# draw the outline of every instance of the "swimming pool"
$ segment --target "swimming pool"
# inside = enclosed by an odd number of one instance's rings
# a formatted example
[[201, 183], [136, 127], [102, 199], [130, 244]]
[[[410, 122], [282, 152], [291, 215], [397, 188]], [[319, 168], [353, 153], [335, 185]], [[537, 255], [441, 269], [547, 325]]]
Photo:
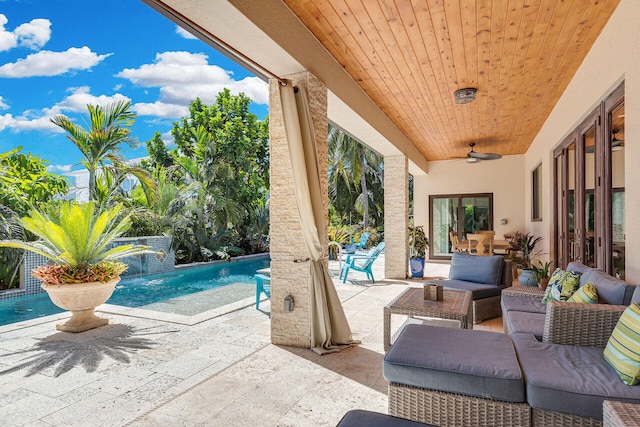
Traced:
[[[268, 267], [270, 262], [268, 256], [246, 260], [188, 269], [180, 269], [175, 272], [141, 277], [126, 278], [119, 282], [112, 296], [106, 303], [129, 307], [146, 307], [162, 310], [162, 303], [171, 300], [178, 299], [187, 295], [214, 290], [213, 289], [241, 285], [241, 292], [225, 292], [224, 303], [235, 302], [229, 300], [245, 298], [249, 288], [255, 290], [255, 281], [253, 277], [257, 270]], [[64, 311], [53, 304], [46, 293], [24, 296], [15, 298], [0, 300], [0, 325], [4, 325], [59, 313]]]

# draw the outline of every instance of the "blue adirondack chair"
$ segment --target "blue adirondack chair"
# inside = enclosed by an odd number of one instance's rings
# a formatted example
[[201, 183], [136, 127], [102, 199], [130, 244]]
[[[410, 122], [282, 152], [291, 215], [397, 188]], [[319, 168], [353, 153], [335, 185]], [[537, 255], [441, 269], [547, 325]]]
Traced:
[[259, 309], [260, 299], [262, 293], [264, 293], [269, 300], [270, 298], [270, 277], [262, 274], [257, 274], [253, 277], [256, 279], [256, 309]]
[[363, 232], [360, 237], [360, 241], [354, 244], [358, 250], [366, 249], [367, 248], [367, 244], [370, 237], [370, 233], [368, 232]]
[[340, 277], [343, 281], [345, 284], [350, 270], [354, 270], [366, 273], [368, 279], [375, 283], [372, 271], [372, 265], [379, 255], [384, 249], [386, 243], [382, 242], [375, 247], [369, 250], [369, 252], [365, 255], [349, 255], [341, 270]]

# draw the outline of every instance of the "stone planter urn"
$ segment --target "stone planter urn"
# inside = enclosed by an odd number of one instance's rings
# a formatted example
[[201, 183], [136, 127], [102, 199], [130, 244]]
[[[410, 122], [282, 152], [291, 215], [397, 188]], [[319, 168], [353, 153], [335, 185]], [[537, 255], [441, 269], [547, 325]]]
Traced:
[[107, 282], [92, 282], [79, 284], [51, 285], [43, 284], [42, 287], [48, 294], [53, 303], [60, 308], [71, 311], [72, 316], [66, 323], [56, 325], [56, 328], [61, 331], [78, 333], [109, 324], [107, 319], [101, 318], [95, 315], [94, 308], [104, 303], [111, 297], [116, 285], [120, 281], [119, 277]]

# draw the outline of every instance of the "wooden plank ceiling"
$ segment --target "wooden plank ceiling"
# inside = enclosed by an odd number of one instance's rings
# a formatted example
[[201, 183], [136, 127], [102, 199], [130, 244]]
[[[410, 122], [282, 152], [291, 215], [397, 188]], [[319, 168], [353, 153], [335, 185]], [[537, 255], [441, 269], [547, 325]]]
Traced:
[[[428, 160], [440, 160], [466, 156], [469, 142], [476, 142], [475, 151], [499, 153], [503, 155], [521, 154], [526, 151], [618, 4], [618, 0], [283, 0], [363, 89], [404, 133]], [[461, 105], [454, 102], [453, 92], [468, 87], [478, 89], [476, 102]]]

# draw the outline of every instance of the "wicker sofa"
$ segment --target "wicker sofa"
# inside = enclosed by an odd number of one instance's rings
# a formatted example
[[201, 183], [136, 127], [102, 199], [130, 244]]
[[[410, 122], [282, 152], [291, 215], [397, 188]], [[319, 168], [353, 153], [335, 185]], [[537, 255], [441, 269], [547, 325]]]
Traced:
[[[600, 270], [588, 267], [578, 262], [570, 262], [566, 270], [581, 273], [579, 284], [580, 288], [589, 282], [595, 285], [598, 292], [599, 302], [595, 307], [577, 303], [566, 303], [559, 306], [555, 304], [542, 304], [541, 300], [544, 292], [536, 287], [518, 286], [503, 290], [501, 301], [502, 316], [504, 329], [507, 334], [524, 333], [535, 335], [541, 341], [545, 332], [551, 334], [559, 332], [566, 336], [572, 333], [567, 328], [574, 327], [578, 329], [572, 335], [577, 335], [581, 340], [585, 333], [583, 329], [585, 323], [592, 324], [591, 316], [614, 316], [614, 325], [622, 311], [633, 301], [640, 301], [640, 289], [635, 296], [636, 286], [613, 277]], [[554, 309], [549, 313], [552, 317], [547, 321], [549, 307]], [[610, 331], [602, 331], [608, 340]], [[555, 319], [559, 315], [568, 316], [561, 319]], [[591, 331], [587, 336], [592, 336]], [[615, 313], [619, 313], [616, 318]]]
[[489, 256], [480, 256], [453, 252], [449, 273], [449, 279], [443, 280], [430, 280], [425, 283], [439, 284], [449, 289], [472, 291], [472, 298], [473, 323], [501, 316], [501, 308], [500, 304], [502, 291], [512, 285], [512, 261], [499, 255]]
[[581, 272], [580, 287], [589, 282], [595, 285], [599, 296], [599, 304], [588, 304], [552, 301], [542, 305], [542, 291], [535, 288], [517, 286], [504, 290], [501, 303], [503, 312], [503, 324], [505, 331], [512, 338], [526, 382], [527, 401], [532, 408], [533, 425], [556, 425], [597, 426], [602, 425], [604, 399], [640, 404], [640, 387], [624, 385], [603, 358], [603, 350], [622, 313], [631, 302], [640, 302], [640, 288], [612, 277], [601, 271], [574, 262], [568, 265], [567, 270]]
[[[389, 413], [395, 416], [443, 426], [470, 425], [483, 426], [603, 426], [603, 405], [605, 400], [640, 405], [640, 386], [626, 386], [604, 359], [603, 350], [622, 313], [630, 302], [640, 302], [640, 288], [574, 262], [567, 268], [582, 272], [581, 286], [590, 281], [597, 288], [603, 304], [586, 304], [551, 301], [545, 305], [541, 304], [542, 292], [536, 288], [516, 286], [503, 290], [502, 307], [506, 335], [484, 331], [454, 330], [418, 325], [405, 328], [383, 362], [383, 373], [389, 384]], [[640, 425], [640, 419], [631, 419], [629, 425]], [[519, 318], [515, 313], [534, 314]]]

